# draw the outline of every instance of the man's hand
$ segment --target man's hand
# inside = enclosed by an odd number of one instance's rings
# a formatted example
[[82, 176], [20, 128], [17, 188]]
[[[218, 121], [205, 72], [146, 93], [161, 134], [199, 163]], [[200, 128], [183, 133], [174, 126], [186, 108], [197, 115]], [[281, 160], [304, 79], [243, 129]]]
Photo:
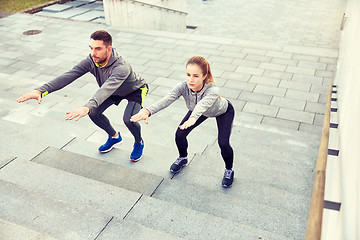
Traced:
[[182, 130], [186, 129], [192, 126], [196, 123], [196, 119], [193, 117], [191, 117], [180, 126], [178, 127]]
[[24, 102], [30, 99], [36, 99], [39, 104], [40, 104], [42, 99], [41, 98], [41, 92], [38, 90], [34, 90], [32, 91], [27, 93], [18, 98], [17, 101], [19, 103]]
[[75, 121], [77, 121], [81, 118], [85, 116], [89, 113], [90, 109], [87, 107], [81, 107], [81, 108], [74, 110], [71, 111], [66, 113], [67, 114], [65, 118], [65, 120], [71, 120], [75, 118], [76, 118]]
[[142, 120], [145, 120], [145, 123], [148, 124], [148, 119], [150, 114], [149, 110], [145, 109], [142, 110], [138, 113], [132, 116], [130, 120], [132, 122], [138, 122]]

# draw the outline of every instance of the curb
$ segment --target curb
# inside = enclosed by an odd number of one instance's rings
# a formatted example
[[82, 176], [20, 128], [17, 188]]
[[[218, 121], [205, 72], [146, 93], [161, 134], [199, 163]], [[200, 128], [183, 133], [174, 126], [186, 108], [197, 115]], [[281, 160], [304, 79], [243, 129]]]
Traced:
[[37, 12], [42, 11], [43, 8], [56, 4], [62, 4], [70, 1], [72, 0], [56, 0], [51, 2], [38, 6], [28, 9], [27, 9], [21, 12], [24, 13], [33, 14]]

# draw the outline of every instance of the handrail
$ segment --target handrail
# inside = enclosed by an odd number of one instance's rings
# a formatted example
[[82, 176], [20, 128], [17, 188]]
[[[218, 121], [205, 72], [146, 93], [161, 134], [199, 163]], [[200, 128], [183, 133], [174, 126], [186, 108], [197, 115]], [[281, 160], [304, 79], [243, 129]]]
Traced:
[[341, 20], [340, 30], [343, 30], [346, 20], [347, 20], [346, 13], [343, 13], [342, 22]]
[[174, 9], [172, 9], [164, 7], [157, 5], [152, 4], [143, 2], [142, 1], [134, 0], [130, 0], [131, 2], [140, 4], [148, 6], [157, 8], [161, 10], [173, 11], [174, 12], [181, 14], [187, 15], [188, 13]]
[[305, 240], [320, 240], [321, 238], [322, 219], [323, 215], [324, 201], [326, 170], [327, 157], [328, 153], [329, 131], [330, 123], [331, 101], [332, 89], [333, 85], [333, 81], [331, 78], [327, 100], [326, 107], [323, 124], [322, 133], [318, 154], [314, 178], [313, 188], [310, 206], [307, 223], [306, 233]]

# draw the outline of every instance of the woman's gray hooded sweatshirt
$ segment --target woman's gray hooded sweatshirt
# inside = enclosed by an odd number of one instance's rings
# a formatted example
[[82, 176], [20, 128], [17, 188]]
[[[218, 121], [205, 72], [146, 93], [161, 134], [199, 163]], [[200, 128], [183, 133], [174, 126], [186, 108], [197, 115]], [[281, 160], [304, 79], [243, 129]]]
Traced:
[[190, 117], [193, 117], [197, 120], [202, 114], [206, 117], [216, 117], [226, 112], [228, 107], [228, 102], [226, 99], [219, 97], [220, 89], [214, 84], [204, 84], [203, 88], [199, 92], [195, 92], [190, 89], [185, 81], [178, 84], [163, 98], [157, 102], [151, 105], [147, 108], [151, 115], [156, 113], [161, 110], [165, 108], [175, 101], [182, 95], [189, 110], [192, 111]]
[[108, 98], [113, 95], [123, 97], [135, 91], [140, 88], [146, 83], [144, 79], [140, 77], [134, 72], [132, 70], [131, 66], [113, 49], [111, 55], [107, 64], [103, 67], [96, 66], [96, 65], [89, 53], [87, 58], [83, 60], [69, 71], [36, 89], [43, 93], [46, 92], [50, 93], [60, 89], [66, 86], [88, 72], [94, 75], [99, 86], [100, 87], [85, 106], [89, 107], [90, 111], [100, 105]]

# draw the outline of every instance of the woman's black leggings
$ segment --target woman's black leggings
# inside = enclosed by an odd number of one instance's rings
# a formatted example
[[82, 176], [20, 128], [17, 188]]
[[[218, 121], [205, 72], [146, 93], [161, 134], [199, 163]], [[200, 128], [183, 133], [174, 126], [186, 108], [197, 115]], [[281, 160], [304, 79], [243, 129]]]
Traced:
[[[233, 165], [233, 161], [234, 153], [229, 141], [232, 128], [232, 125], [234, 117], [234, 109], [230, 102], [229, 102], [227, 111], [223, 114], [217, 117], [216, 118], [218, 129], [218, 143], [221, 150], [221, 154], [224, 160], [226, 169], [232, 169]], [[196, 122], [195, 124], [187, 129], [182, 130], [178, 128], [175, 135], [175, 139], [176, 143], [179, 153], [180, 157], [185, 157], [188, 155], [187, 151], [188, 145], [187, 136], [192, 130], [203, 122], [208, 118], [202, 115]], [[180, 125], [181, 125], [188, 120], [192, 112], [190, 110], [181, 122]]]
[[[114, 136], [116, 133], [115, 129], [113, 128], [108, 119], [103, 113], [107, 108], [114, 104], [118, 103], [117, 101], [111, 98], [106, 99], [100, 106], [92, 110], [89, 114], [90, 119], [99, 127], [105, 131], [110, 136]], [[140, 104], [133, 101], [129, 101], [124, 112], [123, 119], [126, 126], [135, 138], [135, 142], [141, 142], [141, 128], [139, 123], [131, 122], [130, 119], [133, 115], [139, 112], [141, 108]]]

